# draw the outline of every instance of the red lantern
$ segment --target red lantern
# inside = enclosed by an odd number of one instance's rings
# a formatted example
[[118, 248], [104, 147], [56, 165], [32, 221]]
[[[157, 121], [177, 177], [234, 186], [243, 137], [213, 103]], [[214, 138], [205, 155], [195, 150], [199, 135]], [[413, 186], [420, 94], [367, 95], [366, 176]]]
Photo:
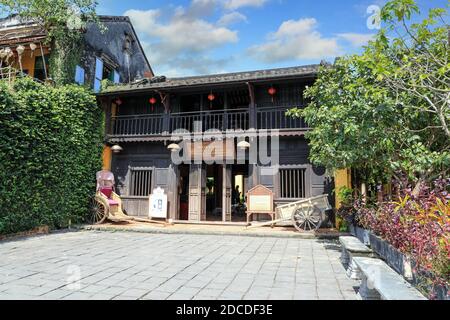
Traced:
[[274, 96], [276, 95], [277, 91], [273, 86], [269, 88], [268, 90], [269, 96], [270, 94], [272, 98], [272, 102], [274, 102]]
[[151, 110], [153, 113], [154, 109], [154, 105], [156, 104], [157, 100], [153, 97], [149, 99], [149, 101], [151, 105]]
[[119, 98], [117, 98], [115, 102], [119, 107], [122, 103], [123, 103], [121, 99]]
[[214, 94], [212, 92], [208, 95], [208, 99], [210, 102], [210, 109], [212, 109], [212, 103], [215, 99], [216, 98]]

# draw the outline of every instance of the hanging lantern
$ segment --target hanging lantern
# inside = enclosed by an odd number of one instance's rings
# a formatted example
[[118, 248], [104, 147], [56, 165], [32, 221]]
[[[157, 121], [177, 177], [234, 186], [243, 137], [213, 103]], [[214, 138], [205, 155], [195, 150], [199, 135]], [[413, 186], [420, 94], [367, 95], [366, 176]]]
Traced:
[[32, 57], [34, 53], [35, 49], [36, 51], [37, 45], [35, 43], [31, 43], [29, 46], [31, 51], [31, 53], [30, 57]]
[[120, 104], [121, 106], [123, 102], [122, 101], [120, 98], [117, 98], [115, 101], [116, 105], [120, 106]]
[[25, 47], [23, 45], [19, 45], [16, 49], [17, 53], [18, 53], [19, 61], [20, 71], [23, 72], [22, 61], [22, 56], [25, 50]]
[[16, 49], [17, 52], [19, 56], [23, 56], [22, 55], [24, 52], [25, 51], [25, 47], [21, 45], [19, 45]]
[[210, 110], [212, 107], [212, 103], [215, 99], [216, 98], [214, 94], [212, 92], [208, 95], [208, 99], [210, 102]]
[[154, 97], [153, 97], [149, 99], [150, 105], [151, 103], [151, 108], [152, 112], [154, 111], [154, 107], [157, 101]]
[[274, 96], [276, 95], [277, 91], [272, 85], [268, 90], [269, 95], [271, 95], [272, 99], [272, 104], [274, 101]]

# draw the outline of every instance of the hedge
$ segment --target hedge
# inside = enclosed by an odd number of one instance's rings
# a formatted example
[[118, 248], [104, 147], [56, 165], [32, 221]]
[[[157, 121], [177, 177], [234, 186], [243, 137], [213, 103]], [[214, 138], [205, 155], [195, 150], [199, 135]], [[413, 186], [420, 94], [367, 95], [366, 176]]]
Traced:
[[90, 197], [95, 191], [95, 174], [101, 167], [101, 159], [104, 117], [101, 108], [97, 105], [95, 97], [88, 89], [74, 85], [54, 87], [37, 83], [29, 79], [17, 79], [12, 85], [0, 79], [0, 234], [7, 234], [29, 230], [38, 226], [46, 225], [53, 229], [66, 227], [71, 223], [81, 222], [86, 217]]

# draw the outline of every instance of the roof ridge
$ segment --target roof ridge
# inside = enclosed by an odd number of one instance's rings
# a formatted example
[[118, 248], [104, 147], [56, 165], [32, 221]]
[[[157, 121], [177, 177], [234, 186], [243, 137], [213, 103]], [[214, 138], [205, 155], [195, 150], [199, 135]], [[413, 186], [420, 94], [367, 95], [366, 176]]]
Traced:
[[171, 81], [195, 79], [201, 78], [214, 77], [219, 77], [232, 76], [246, 74], [265, 73], [270, 72], [285, 71], [299, 69], [315, 68], [319, 67], [320, 64], [311, 64], [307, 65], [302, 65], [289, 67], [285, 67], [268, 69], [250, 70], [244, 71], [232, 72], [212, 74], [208, 74], [192, 76], [179, 77], [167, 78], [167, 81]]

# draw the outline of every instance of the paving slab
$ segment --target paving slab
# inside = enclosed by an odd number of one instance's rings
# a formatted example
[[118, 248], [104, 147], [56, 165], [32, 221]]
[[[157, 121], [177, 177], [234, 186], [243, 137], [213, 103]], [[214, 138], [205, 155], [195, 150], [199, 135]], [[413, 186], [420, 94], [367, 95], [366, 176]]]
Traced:
[[261, 236], [177, 234], [91, 231], [53, 233], [43, 236], [0, 241], [0, 299], [16, 300], [21, 299], [51, 300], [55, 299], [80, 300], [106, 300], [117, 299], [134, 300], [195, 299], [247, 300], [290, 299], [301, 300], [330, 299], [359, 299], [354, 289], [359, 283], [345, 278], [345, 269], [339, 263], [339, 251], [331, 248], [339, 247], [338, 241], [310, 238]]

